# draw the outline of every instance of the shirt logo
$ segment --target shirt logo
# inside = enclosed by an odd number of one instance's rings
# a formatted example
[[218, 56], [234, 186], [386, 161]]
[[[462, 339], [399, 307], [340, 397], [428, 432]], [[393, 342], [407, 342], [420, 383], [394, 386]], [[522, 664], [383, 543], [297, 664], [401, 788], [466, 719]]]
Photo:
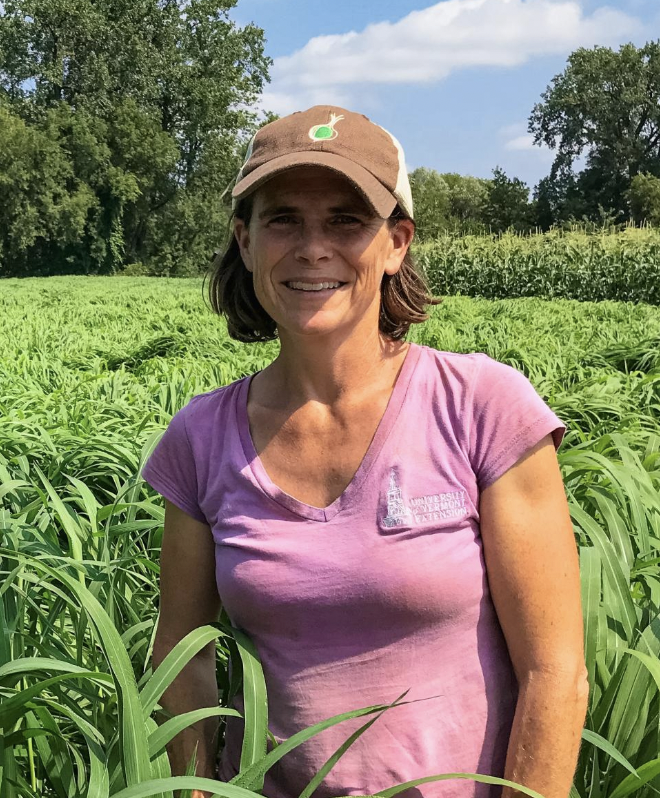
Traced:
[[417, 525], [454, 517], [461, 517], [467, 514], [466, 495], [464, 490], [432, 494], [412, 498], [407, 502], [397, 481], [396, 471], [391, 469], [387, 494], [387, 514], [382, 520], [383, 526], [390, 528], [407, 524]]
[[313, 126], [309, 131], [309, 137], [314, 141], [327, 141], [332, 140], [338, 137], [338, 133], [335, 128], [336, 123], [345, 117], [342, 115], [331, 114], [330, 121], [327, 123]]

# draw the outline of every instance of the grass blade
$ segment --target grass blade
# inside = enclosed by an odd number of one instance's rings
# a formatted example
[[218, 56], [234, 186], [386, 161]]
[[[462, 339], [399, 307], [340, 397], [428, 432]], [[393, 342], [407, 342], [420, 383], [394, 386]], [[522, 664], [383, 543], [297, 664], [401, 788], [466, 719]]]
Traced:
[[[239, 651], [243, 672], [244, 732], [240, 764], [240, 771], [246, 770], [264, 757], [267, 751], [268, 709], [265, 681], [263, 671], [255, 645], [249, 637], [241, 631], [232, 627], [232, 633]], [[263, 776], [259, 776], [252, 786], [257, 791], [263, 790]]]
[[260, 794], [226, 782], [195, 776], [177, 776], [163, 779], [153, 779], [140, 784], [129, 787], [113, 794], [110, 798], [145, 798], [158, 795], [169, 790], [191, 790], [195, 789], [209, 792], [213, 797], [220, 796], [227, 796], [227, 798], [262, 798]]
[[[382, 710], [376, 716], [360, 727], [352, 734], [348, 738], [329, 758], [304, 789], [298, 798], [309, 798], [314, 792], [344, 753], [361, 735], [381, 717], [385, 710]], [[396, 699], [388, 708], [396, 705]]]
[[583, 729], [582, 734], [582, 739], [601, 749], [616, 761], [622, 765], [631, 773], [636, 776], [637, 772], [623, 755], [604, 738], [594, 732], [587, 729]]
[[211, 625], [206, 625], [190, 632], [175, 645], [158, 666], [140, 693], [140, 698], [145, 718], [150, 715], [162, 695], [189, 661], [203, 648], [210, 642], [224, 634], [221, 630]]
[[596, 659], [598, 632], [598, 611], [601, 593], [601, 562], [597, 549], [590, 547], [580, 547], [579, 557], [580, 567], [585, 649], [585, 659], [587, 666], [589, 682], [592, 692], [596, 683], [595, 673], [596, 669]]
[[631, 775], [625, 778], [613, 791], [608, 798], [624, 798], [640, 789], [644, 785], [660, 774], [660, 758], [657, 758], [637, 767], [638, 777]]
[[222, 707], [209, 707], [180, 714], [169, 719], [151, 733], [149, 739], [149, 754], [152, 759], [160, 754], [171, 740], [184, 729], [200, 720], [214, 716], [230, 715], [240, 717], [240, 713], [234, 709]]

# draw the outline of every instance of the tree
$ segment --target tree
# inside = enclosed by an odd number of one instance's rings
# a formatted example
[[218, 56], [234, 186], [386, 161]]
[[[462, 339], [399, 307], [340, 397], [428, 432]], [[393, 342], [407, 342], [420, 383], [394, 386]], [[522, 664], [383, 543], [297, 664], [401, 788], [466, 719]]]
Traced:
[[456, 173], [444, 173], [442, 176], [449, 188], [450, 196], [450, 207], [451, 217], [455, 220], [459, 227], [467, 232], [475, 230], [482, 224], [482, 218], [488, 195], [488, 186], [490, 181], [484, 179], [461, 175]]
[[495, 232], [503, 232], [511, 227], [519, 231], [528, 230], [532, 224], [529, 196], [529, 190], [526, 184], [518, 178], [509, 178], [501, 168], [497, 167], [493, 170], [493, 178], [488, 185], [488, 195], [484, 213], [484, 222]]
[[557, 152], [549, 178], [567, 180], [576, 159], [587, 151], [586, 169], [580, 174], [580, 192], [588, 215], [595, 217], [601, 206], [627, 219], [629, 213], [626, 192], [635, 176], [643, 171], [660, 177], [660, 40], [638, 48], [631, 44], [622, 45], [618, 52], [599, 45], [592, 49], [580, 48], [570, 55], [565, 72], [554, 77], [551, 84], [542, 95], [542, 101], [535, 105], [529, 120], [528, 129], [534, 136], [534, 144], [545, 144]]
[[454, 233], [483, 233], [482, 217], [487, 198], [489, 181], [455, 173], [440, 173], [430, 168], [420, 167], [409, 174], [417, 224], [417, 235], [420, 240], [426, 240], [434, 238], [446, 231]]
[[632, 181], [627, 197], [630, 204], [632, 217], [636, 223], [647, 223], [660, 227], [660, 178], [650, 174], [638, 174]]
[[68, 186], [83, 182], [93, 194], [82, 235], [66, 250], [49, 251], [47, 268], [56, 271], [114, 272], [125, 262], [142, 261], [163, 272], [191, 272], [204, 266], [228, 216], [226, 188], [238, 169], [243, 144], [259, 123], [253, 106], [266, 81], [271, 60], [264, 55], [263, 31], [251, 24], [239, 29], [228, 17], [237, 0], [104, 0], [6, 0], [0, 11], [0, 96], [4, 105], [32, 131], [59, 128], [59, 149], [69, 158], [73, 172]]
[[4, 273], [1, 264], [9, 262], [26, 266], [28, 253], [50, 245], [64, 249], [83, 235], [87, 218], [97, 204], [94, 194], [86, 185], [75, 179], [71, 162], [60, 145], [56, 119], [49, 117], [43, 130], [34, 129], [0, 103], [0, 275]]
[[547, 231], [552, 226], [572, 222], [579, 222], [589, 218], [588, 208], [582, 193], [582, 188], [576, 175], [571, 172], [557, 175], [554, 179], [547, 177], [540, 180], [533, 192], [533, 219], [535, 226]]
[[423, 241], [437, 237], [446, 229], [450, 212], [450, 198], [449, 189], [443, 177], [435, 170], [424, 167], [419, 167], [409, 174], [415, 215], [417, 237]]

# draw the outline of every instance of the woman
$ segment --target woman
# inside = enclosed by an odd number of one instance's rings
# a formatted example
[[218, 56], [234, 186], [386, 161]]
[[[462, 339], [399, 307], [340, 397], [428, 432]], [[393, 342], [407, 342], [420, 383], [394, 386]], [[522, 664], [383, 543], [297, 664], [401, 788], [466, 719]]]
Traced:
[[[406, 704], [389, 709], [345, 753], [314, 795], [367, 795], [408, 780], [448, 772], [473, 772], [506, 777], [552, 798], [566, 798], [572, 781], [589, 694], [583, 651], [578, 560], [556, 452], [566, 428], [520, 372], [481, 353], [455, 354], [405, 342], [409, 324], [423, 321], [431, 299], [408, 254], [416, 225], [402, 149], [394, 137], [362, 115], [331, 106], [317, 106], [270, 123], [255, 135], [234, 189], [234, 238], [210, 280], [212, 308], [226, 316], [230, 335], [245, 342], [279, 337], [280, 354], [265, 370], [193, 398], [172, 420], [144, 469], [145, 479], [166, 498], [161, 567], [161, 612], [153, 662], [155, 666], [187, 631], [218, 618], [221, 600], [234, 626], [244, 629], [258, 648], [268, 688], [270, 732], [279, 740], [335, 714], [393, 700], [407, 689]], [[285, 756], [265, 777], [265, 797], [294, 798], [363, 718], [329, 728]], [[218, 703], [212, 647], [190, 665], [162, 700], [173, 714]], [[213, 775], [216, 723], [184, 733], [170, 752], [174, 773], [180, 773], [198, 742], [198, 775]], [[512, 791], [463, 779], [424, 783], [403, 796], [505, 796]], [[243, 719], [229, 717], [218, 777], [227, 782], [238, 772]]]

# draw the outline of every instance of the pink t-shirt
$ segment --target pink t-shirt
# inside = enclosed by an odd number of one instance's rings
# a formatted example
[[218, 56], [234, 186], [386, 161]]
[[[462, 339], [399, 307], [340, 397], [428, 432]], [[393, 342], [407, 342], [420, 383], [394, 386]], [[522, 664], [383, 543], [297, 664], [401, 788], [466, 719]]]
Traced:
[[[256, 646], [264, 669], [269, 703], [269, 728], [278, 741], [330, 716], [375, 704], [391, 702], [408, 688], [407, 704], [389, 709], [343, 754], [314, 796], [366, 795], [415, 778], [450, 772], [468, 772], [502, 776], [518, 690], [508, 651], [489, 592], [479, 527], [479, 494], [549, 432], [557, 449], [567, 428], [521, 372], [482, 353], [458, 354], [411, 344], [380, 425], [357, 472], [341, 496], [326, 508], [311, 507], [280, 490], [269, 478], [257, 456], [249, 430], [246, 403], [251, 376], [192, 398], [173, 418], [145, 466], [142, 475], [156, 491], [213, 530], [218, 591], [233, 625], [246, 631]], [[263, 794], [268, 798], [295, 798], [347, 737], [373, 716], [365, 716], [333, 725], [288, 754], [267, 773]], [[501, 787], [455, 779], [426, 783], [400, 794], [404, 798], [491, 798], [501, 794]], [[243, 719], [229, 717], [219, 777], [228, 782], [239, 770]], [[234, 706], [243, 711], [240, 695]]]

